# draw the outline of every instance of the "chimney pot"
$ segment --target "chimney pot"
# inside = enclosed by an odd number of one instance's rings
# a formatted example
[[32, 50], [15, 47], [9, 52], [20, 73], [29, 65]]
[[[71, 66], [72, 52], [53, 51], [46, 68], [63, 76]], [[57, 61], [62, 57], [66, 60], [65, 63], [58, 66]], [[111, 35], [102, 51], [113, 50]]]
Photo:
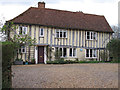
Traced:
[[38, 8], [45, 8], [45, 2], [38, 2]]

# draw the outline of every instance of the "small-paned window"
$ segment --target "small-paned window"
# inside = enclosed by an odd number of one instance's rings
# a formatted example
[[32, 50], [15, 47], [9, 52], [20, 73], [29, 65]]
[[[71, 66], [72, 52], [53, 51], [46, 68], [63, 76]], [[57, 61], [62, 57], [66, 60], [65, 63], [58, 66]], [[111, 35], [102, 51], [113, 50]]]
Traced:
[[26, 53], [26, 48], [27, 47], [23, 46], [19, 49], [19, 53]]
[[76, 48], [70, 48], [69, 52], [69, 56], [74, 57], [76, 56]]
[[97, 37], [95, 32], [86, 32], [86, 40], [95, 40]]
[[69, 51], [71, 57], [72, 55], [72, 48], [70, 48], [70, 53]]
[[62, 38], [62, 31], [60, 31], [60, 38]]
[[66, 54], [67, 52], [66, 48], [63, 48], [63, 57], [66, 57], [68, 55]]
[[67, 48], [60, 48], [56, 47], [56, 53], [57, 53], [62, 57], [66, 57], [67, 55]]
[[56, 37], [59, 37], [59, 31], [56, 31]]
[[61, 57], [62, 55], [62, 48], [60, 48], [60, 53], [59, 51]]
[[44, 29], [42, 28], [40, 28], [40, 37], [44, 37]]
[[86, 57], [89, 58], [96, 58], [97, 56], [97, 50], [93, 49], [86, 49]]
[[67, 34], [66, 30], [56, 30], [56, 37], [59, 38], [67, 38]]
[[19, 34], [26, 35], [27, 33], [27, 27], [24, 26], [20, 26], [19, 30]]
[[66, 37], [66, 32], [64, 32], [63, 35], [63, 37]]
[[87, 39], [90, 39], [90, 32], [87, 32]]

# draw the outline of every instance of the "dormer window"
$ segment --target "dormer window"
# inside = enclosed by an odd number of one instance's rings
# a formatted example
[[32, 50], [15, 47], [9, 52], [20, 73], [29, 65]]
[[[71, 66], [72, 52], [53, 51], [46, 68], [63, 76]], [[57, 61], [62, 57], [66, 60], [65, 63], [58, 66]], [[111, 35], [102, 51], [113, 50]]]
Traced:
[[40, 37], [44, 37], [44, 29], [42, 28], [40, 28]]
[[27, 33], [27, 27], [24, 26], [20, 26], [19, 30], [19, 34], [26, 35]]
[[86, 40], [96, 40], [97, 39], [96, 34], [95, 32], [88, 32], [90, 31], [86, 32]]

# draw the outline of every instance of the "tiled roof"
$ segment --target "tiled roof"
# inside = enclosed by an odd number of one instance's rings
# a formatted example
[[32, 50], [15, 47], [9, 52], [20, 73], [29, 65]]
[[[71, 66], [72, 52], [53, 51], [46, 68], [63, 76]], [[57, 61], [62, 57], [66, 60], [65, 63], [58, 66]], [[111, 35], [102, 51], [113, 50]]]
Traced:
[[18, 16], [11, 20], [9, 21], [13, 21], [15, 23], [29, 24], [33, 24], [47, 26], [55, 27], [60, 28], [78, 29], [83, 30], [89, 30], [103, 32], [113, 32], [111, 28], [106, 20], [104, 16], [90, 14], [86, 14], [82, 12], [73, 12], [61, 10], [52, 9], [44, 8], [40, 8], [30, 7], [30, 8]]

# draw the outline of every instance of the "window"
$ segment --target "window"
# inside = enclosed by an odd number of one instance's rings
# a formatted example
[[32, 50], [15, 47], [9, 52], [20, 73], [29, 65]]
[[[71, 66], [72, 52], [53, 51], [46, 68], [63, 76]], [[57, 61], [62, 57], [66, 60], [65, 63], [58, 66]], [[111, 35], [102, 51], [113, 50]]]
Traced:
[[74, 57], [76, 56], [76, 48], [70, 48], [69, 52], [69, 56]]
[[66, 57], [67, 55], [67, 49], [65, 48], [60, 48], [56, 47], [56, 53], [58, 51], [59, 52], [61, 57]]
[[56, 31], [56, 37], [59, 37], [59, 31]]
[[27, 35], [27, 27], [21, 26], [20, 26], [19, 30], [19, 34], [25, 35], [26, 33]]
[[66, 48], [63, 48], [63, 57], [66, 57], [67, 56], [67, 52]]
[[86, 32], [86, 40], [95, 40], [97, 37], [95, 32]]
[[67, 38], [67, 34], [66, 30], [56, 30], [56, 37], [59, 38]]
[[96, 58], [97, 56], [97, 50], [93, 49], [86, 49], [86, 57], [89, 58]]
[[23, 46], [19, 49], [19, 53], [26, 53], [26, 48], [27, 47]]
[[44, 29], [42, 28], [40, 28], [40, 37], [43, 37], [44, 35]]
[[61, 30], [60, 32], [60, 38], [62, 38], [62, 34], [63, 34]]

